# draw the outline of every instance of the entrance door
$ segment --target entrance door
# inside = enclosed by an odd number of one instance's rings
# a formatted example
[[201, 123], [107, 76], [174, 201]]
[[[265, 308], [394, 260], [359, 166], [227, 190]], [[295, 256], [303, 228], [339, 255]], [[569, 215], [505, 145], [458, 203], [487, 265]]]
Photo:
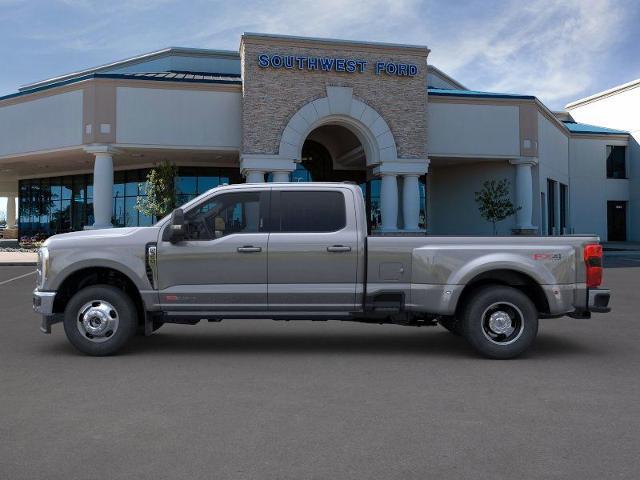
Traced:
[[[352, 198], [345, 204], [345, 195], [353, 195], [349, 190], [302, 190], [285, 189], [281, 191], [273, 191], [271, 199], [273, 223], [269, 240], [268, 265], [268, 286], [269, 310], [274, 311], [343, 312], [353, 311], [356, 300], [358, 249], [355, 215]], [[346, 210], [346, 204], [353, 206]]]
[[268, 189], [261, 191], [255, 190], [222, 192], [209, 198], [185, 212], [185, 219], [187, 223], [187, 239], [174, 244], [162, 241], [158, 241], [158, 282], [160, 302], [167, 311], [265, 311], [267, 307], [267, 255], [268, 233], [263, 230], [263, 218], [268, 209]]
[[608, 241], [627, 241], [627, 235], [626, 230], [627, 224], [626, 214], [627, 208], [627, 202], [623, 201], [608, 201], [607, 204]]

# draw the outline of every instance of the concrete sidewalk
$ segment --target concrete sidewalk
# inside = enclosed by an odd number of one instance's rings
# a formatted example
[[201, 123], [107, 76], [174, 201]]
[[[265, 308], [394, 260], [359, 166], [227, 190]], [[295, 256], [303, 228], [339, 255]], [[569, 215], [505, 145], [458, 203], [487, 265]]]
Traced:
[[35, 266], [37, 262], [37, 253], [33, 252], [0, 252], [0, 266]]

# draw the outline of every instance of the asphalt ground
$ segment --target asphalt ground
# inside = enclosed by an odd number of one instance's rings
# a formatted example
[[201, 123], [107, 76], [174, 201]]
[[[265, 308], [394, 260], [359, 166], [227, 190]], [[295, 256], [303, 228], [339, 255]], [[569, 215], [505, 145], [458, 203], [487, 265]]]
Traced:
[[568, 318], [542, 320], [537, 342], [527, 355], [512, 361], [493, 361], [480, 358], [461, 340], [440, 327], [418, 328], [331, 322], [230, 321], [192, 326], [166, 325], [150, 338], [137, 338], [118, 357], [92, 358], [76, 353], [65, 338], [61, 325], [54, 325], [52, 336], [39, 333], [39, 318], [30, 310], [34, 275], [16, 278], [34, 271], [33, 267], [0, 267], [0, 307], [3, 329], [0, 333], [0, 479], [421, 479], [638, 479], [640, 473], [640, 260], [632, 255], [607, 258], [605, 284], [613, 290], [612, 313], [581, 321]]

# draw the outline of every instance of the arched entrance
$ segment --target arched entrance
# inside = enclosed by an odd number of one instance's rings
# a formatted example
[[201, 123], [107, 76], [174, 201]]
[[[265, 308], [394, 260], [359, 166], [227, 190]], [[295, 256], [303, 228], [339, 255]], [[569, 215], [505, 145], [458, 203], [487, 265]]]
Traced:
[[303, 106], [290, 117], [280, 136], [279, 146], [275, 154], [246, 153], [241, 155], [241, 172], [249, 182], [262, 182], [268, 172], [267, 179], [279, 182], [286, 181], [352, 181], [360, 185], [367, 201], [369, 229], [390, 232], [399, 230], [414, 231], [424, 231], [425, 216], [424, 181], [428, 166], [428, 159], [399, 158], [394, 136], [384, 118], [375, 110], [354, 96], [351, 87], [326, 86], [327, 96], [313, 100]]
[[311, 131], [303, 143], [300, 162], [311, 174], [313, 181], [353, 181], [359, 183], [366, 182], [366, 158], [363, 147], [359, 139], [347, 128], [340, 125], [328, 124], [319, 127]]
[[360, 140], [351, 130], [344, 126], [335, 124], [327, 124], [316, 128], [310, 132], [303, 144], [300, 159], [296, 169], [292, 174], [292, 181], [303, 181], [336, 182], [348, 181], [359, 185], [364, 195], [367, 207], [367, 224], [370, 232], [379, 229], [381, 225], [380, 200], [380, 180], [373, 176], [371, 167], [367, 168], [367, 163], [365, 150]]

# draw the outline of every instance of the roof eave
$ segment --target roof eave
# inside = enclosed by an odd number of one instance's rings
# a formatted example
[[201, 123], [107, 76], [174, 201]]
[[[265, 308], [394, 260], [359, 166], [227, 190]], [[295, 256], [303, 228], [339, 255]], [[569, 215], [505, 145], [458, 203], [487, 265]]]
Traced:
[[463, 90], [469, 90], [469, 89], [459, 82], [438, 68], [431, 64], [428, 64], [428, 70], [433, 70], [436, 74], [440, 75], [446, 80]]
[[323, 44], [344, 45], [357, 46], [365, 48], [380, 49], [404, 49], [416, 52], [426, 56], [430, 53], [430, 49], [426, 45], [405, 44], [378, 42], [349, 40], [332, 38], [316, 37], [307, 37], [290, 35], [272, 34], [252, 32], [244, 32], [241, 38], [241, 44], [248, 40], [270, 40], [276, 42], [289, 42], [293, 41], [312, 45], [314, 44], [319, 45]]
[[621, 85], [619, 85], [610, 89], [602, 91], [567, 104], [565, 105], [565, 109], [570, 110], [574, 108], [578, 107], [584, 104], [590, 103], [606, 97], [618, 94], [630, 89], [640, 86], [640, 79], [636, 79]]
[[60, 82], [94, 73], [99, 73], [105, 70], [130, 65], [134, 65], [151, 59], [164, 57], [172, 53], [191, 55], [218, 56], [222, 57], [239, 58], [239, 53], [234, 51], [201, 49], [181, 47], [168, 47], [163, 49], [146, 53], [125, 59], [78, 71], [23, 85], [18, 88], [18, 92], [21, 92]]
[[45, 84], [41, 86], [7, 95], [0, 97], [0, 101], [9, 100], [15, 98], [26, 97], [43, 91], [62, 87], [92, 80], [104, 79], [145, 81], [158, 82], [190, 83], [228, 85], [236, 85], [241, 86], [241, 79], [183, 79], [157, 77], [153, 78], [126, 74], [100, 73], [90, 73], [85, 75], [75, 77], [53, 83]]

